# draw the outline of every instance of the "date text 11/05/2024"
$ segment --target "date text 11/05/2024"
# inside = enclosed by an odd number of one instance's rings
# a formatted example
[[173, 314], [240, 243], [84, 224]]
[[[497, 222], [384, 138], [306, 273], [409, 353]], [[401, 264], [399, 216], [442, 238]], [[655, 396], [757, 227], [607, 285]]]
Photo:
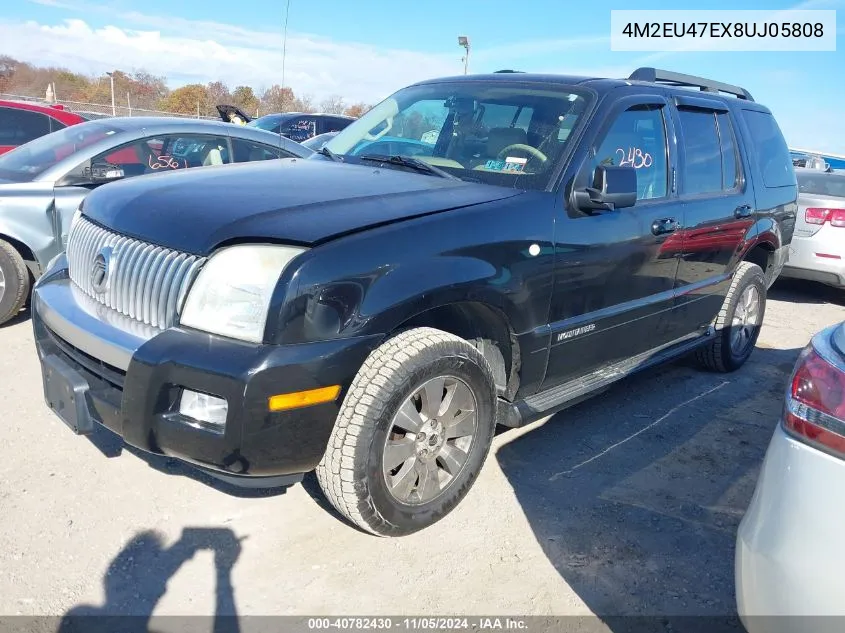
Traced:
[[486, 631], [505, 630], [527, 630], [529, 624], [523, 619], [507, 617], [477, 617], [473, 618], [459, 617], [404, 617], [400, 618], [374, 617], [340, 617], [338, 618], [308, 618], [308, 630], [349, 630], [353, 631], [370, 630], [431, 630], [435, 631], [452, 630]]
[[688, 23], [662, 22], [633, 23], [628, 22], [622, 30], [622, 34], [630, 38], [682, 38], [686, 37], [735, 38], [749, 38], [753, 37], [766, 38], [824, 38], [824, 23], [778, 22], [694, 22]]

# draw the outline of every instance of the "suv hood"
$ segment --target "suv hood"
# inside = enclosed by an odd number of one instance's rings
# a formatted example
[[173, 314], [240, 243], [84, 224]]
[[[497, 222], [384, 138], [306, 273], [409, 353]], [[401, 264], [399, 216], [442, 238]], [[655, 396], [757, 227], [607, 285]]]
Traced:
[[208, 255], [218, 244], [236, 240], [267, 240], [312, 245], [365, 228], [428, 214], [516, 196], [521, 190], [447, 179], [389, 168], [336, 163], [320, 159], [279, 159], [260, 162], [190, 169], [182, 171], [136, 177], [102, 186], [88, 195], [83, 204], [83, 214], [106, 228], [134, 238], [198, 255]]

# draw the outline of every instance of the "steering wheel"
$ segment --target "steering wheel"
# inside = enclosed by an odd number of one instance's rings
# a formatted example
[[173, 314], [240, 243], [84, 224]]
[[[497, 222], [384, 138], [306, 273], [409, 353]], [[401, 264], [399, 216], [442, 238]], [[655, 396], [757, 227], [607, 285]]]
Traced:
[[521, 150], [530, 154], [535, 158], [536, 158], [542, 163], [548, 162], [548, 157], [538, 149], [532, 146], [524, 144], [513, 144], [505, 147], [498, 153], [497, 158], [501, 160], [505, 158], [507, 154], [511, 150]]

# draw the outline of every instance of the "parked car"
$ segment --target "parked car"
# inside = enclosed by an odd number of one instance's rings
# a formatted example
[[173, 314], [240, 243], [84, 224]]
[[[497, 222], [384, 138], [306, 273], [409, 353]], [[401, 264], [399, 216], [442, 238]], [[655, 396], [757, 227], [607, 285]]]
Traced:
[[131, 117], [81, 123], [36, 139], [0, 157], [0, 325], [16, 315], [29, 297], [31, 284], [41, 273], [49, 261], [66, 247], [71, 220], [81, 201], [93, 189], [105, 183], [129, 177], [201, 166], [289, 157], [306, 157], [314, 152], [293, 142], [264, 131], [217, 122], [174, 118], [151, 118]]
[[300, 143], [318, 135], [329, 132], [342, 130], [355, 120], [355, 118], [343, 115], [339, 115], [303, 113], [278, 113], [263, 116], [248, 122], [247, 126], [267, 130], [284, 136]]
[[[333, 507], [359, 527], [375, 534], [397, 536], [423, 529], [448, 514], [463, 498], [482, 469], [497, 424], [517, 427], [562, 409], [643, 368], [692, 352], [708, 371], [731, 372], [750, 357], [765, 313], [767, 274], [777, 276], [793, 230], [798, 193], [787, 147], [775, 118], [743, 88], [646, 67], [624, 80], [509, 73], [428, 80], [400, 90], [344, 129], [309, 159], [181, 172], [115, 183], [88, 196], [70, 230], [67, 252], [55, 260], [34, 291], [32, 320], [49, 406], [75, 433], [88, 434], [101, 423], [140, 449], [175, 456], [233, 484], [260, 487], [291, 484], [313, 469]], [[672, 234], [706, 228], [734, 239], [702, 241], [696, 250], [661, 248]], [[428, 155], [414, 157], [382, 153], [400, 136], [427, 144]]]
[[327, 132], [313, 137], [301, 143], [303, 145], [314, 151], [318, 151], [320, 149], [332, 138], [338, 134], [338, 132]]
[[782, 272], [783, 277], [816, 281], [841, 289], [845, 288], [845, 172], [828, 171], [816, 169], [795, 168], [799, 189], [799, 208], [794, 237], [789, 250], [789, 256]]
[[845, 553], [836, 546], [845, 516], [838, 501], [845, 495], [845, 322], [816, 333], [796, 362], [786, 390], [783, 415], [770, 442], [750, 505], [740, 524], [736, 545], [736, 593], [738, 614], [749, 633], [797, 633], [805, 631], [841, 631], [845, 605], [842, 600]]
[[49, 106], [36, 103], [0, 100], [0, 155], [5, 153], [32, 140], [55, 131], [86, 121], [85, 117], [67, 110], [60, 106]]

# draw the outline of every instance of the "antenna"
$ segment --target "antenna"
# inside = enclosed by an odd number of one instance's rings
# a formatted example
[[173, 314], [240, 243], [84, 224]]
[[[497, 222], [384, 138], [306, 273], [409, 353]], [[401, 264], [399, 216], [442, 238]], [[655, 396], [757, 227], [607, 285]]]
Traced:
[[[283, 47], [282, 72], [282, 92], [285, 88], [285, 73], [286, 51], [287, 32], [289, 15], [290, 0], [286, 0], [286, 4], [285, 19], [284, 24]], [[279, 127], [279, 135], [280, 147], [283, 147], [282, 134], [282, 124], [280, 120]]]

